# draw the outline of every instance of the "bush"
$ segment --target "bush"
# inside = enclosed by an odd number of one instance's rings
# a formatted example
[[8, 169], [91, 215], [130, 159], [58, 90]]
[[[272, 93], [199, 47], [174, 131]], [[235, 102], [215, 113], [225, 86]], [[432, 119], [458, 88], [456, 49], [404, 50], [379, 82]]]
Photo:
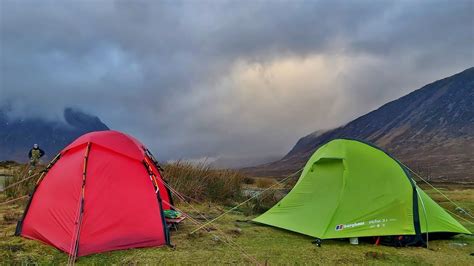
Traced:
[[204, 163], [195, 164], [179, 161], [174, 163], [168, 164], [163, 166], [164, 170], [164, 177], [168, 182], [172, 188], [184, 195], [200, 201], [204, 201], [206, 200], [215, 202], [228, 203], [241, 199], [243, 175], [236, 171], [228, 170], [217, 170]]

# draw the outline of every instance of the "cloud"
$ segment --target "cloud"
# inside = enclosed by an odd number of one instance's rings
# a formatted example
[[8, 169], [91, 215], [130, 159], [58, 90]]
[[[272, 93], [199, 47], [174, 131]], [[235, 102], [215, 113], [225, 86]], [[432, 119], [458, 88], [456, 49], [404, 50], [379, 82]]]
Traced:
[[0, 104], [12, 106], [13, 116], [39, 116], [57, 120], [66, 106], [78, 107], [101, 117], [110, 127], [128, 132], [140, 138], [165, 160], [181, 158], [267, 156], [286, 153], [299, 137], [314, 130], [335, 127], [427, 83], [470, 67], [474, 61], [474, 26], [472, 1], [228, 1], [101, 1], [97, 2], [16, 1], [6, 0], [1, 3], [0, 43], [1, 55]]

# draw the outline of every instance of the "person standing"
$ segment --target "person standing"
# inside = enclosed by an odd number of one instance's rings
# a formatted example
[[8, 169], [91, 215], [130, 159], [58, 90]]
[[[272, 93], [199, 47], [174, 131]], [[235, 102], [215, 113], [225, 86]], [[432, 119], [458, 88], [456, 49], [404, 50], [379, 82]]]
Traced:
[[40, 158], [44, 156], [45, 152], [41, 149], [40, 149], [38, 144], [34, 144], [32, 149], [30, 150], [28, 155], [29, 157], [29, 164], [30, 168], [29, 173], [30, 175], [32, 172], [39, 163], [40, 162]]

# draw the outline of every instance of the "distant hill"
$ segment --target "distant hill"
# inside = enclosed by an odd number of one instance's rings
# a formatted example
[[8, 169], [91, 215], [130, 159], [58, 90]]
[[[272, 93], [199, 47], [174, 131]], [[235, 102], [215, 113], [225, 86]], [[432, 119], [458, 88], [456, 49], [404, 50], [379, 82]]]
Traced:
[[27, 153], [34, 143], [38, 143], [43, 150], [45, 150], [47, 156], [45, 159], [50, 159], [56, 155], [60, 150], [76, 138], [85, 133], [93, 131], [109, 129], [99, 118], [71, 108], [64, 109], [64, 122], [53, 122], [44, 120], [39, 118], [19, 119], [12, 120], [7, 117], [5, 110], [0, 110], [0, 161], [5, 160], [14, 160], [22, 162], [27, 161]]
[[386, 104], [378, 109], [360, 117], [341, 127], [324, 132], [318, 131], [300, 139], [287, 155], [277, 161], [242, 170], [255, 176], [282, 176], [297, 170], [303, 166], [307, 160], [318, 147], [332, 139], [344, 137], [361, 139], [374, 143], [388, 151], [400, 160], [432, 180], [443, 181], [461, 181], [474, 182], [474, 68], [470, 68], [462, 72], [427, 85], [407, 95]]

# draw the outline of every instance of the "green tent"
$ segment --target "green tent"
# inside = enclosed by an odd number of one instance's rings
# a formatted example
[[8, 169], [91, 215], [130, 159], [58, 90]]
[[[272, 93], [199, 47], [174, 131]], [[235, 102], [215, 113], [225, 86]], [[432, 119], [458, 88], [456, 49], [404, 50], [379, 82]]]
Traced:
[[409, 235], [420, 236], [424, 233], [459, 233], [472, 234], [452, 217], [415, 184], [408, 172], [398, 161], [377, 147], [360, 141], [348, 139], [336, 139], [320, 147], [312, 156], [307, 163], [297, 183], [287, 196], [269, 210], [253, 221], [277, 227], [322, 239], [328, 239], [379, 236], [394, 236]]

